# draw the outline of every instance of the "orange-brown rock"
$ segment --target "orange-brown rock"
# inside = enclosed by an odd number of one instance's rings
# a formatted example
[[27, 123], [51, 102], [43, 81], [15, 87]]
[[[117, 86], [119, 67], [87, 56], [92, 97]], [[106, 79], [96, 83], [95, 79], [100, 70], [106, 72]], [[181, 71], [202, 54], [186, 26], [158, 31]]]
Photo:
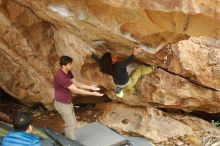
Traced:
[[[212, 110], [203, 105], [203, 97], [209, 104], [206, 106], [213, 105], [218, 106], [219, 92], [211, 89], [219, 90], [219, 74], [218, 41], [216, 40], [203, 37], [184, 40], [176, 44], [164, 48], [164, 46], [192, 36], [196, 36], [205, 35], [209, 37], [219, 38], [219, 33], [218, 6], [211, 2], [196, 1], [190, 3], [168, 2], [160, 3], [156, 2], [152, 4], [147, 1], [139, 1], [136, 3], [120, 1], [67, 1], [60, 6], [60, 1], [53, 2], [49, 1], [22, 1], [18, 0], [10, 1], [3, 0], [1, 3], [1, 49], [1, 63], [2, 67], [1, 76], [1, 87], [12, 95], [27, 103], [32, 102], [42, 102], [46, 104], [51, 103], [53, 98], [52, 77], [55, 70], [59, 55], [66, 54], [73, 56], [75, 65], [74, 72], [79, 79], [84, 80], [90, 79], [91, 82], [96, 83], [103, 86], [110, 97], [114, 98], [108, 87], [114, 88], [110, 79], [102, 74], [98, 73], [96, 77], [105, 79], [95, 82], [91, 67], [85, 64], [93, 46], [100, 56], [107, 49], [124, 57], [130, 54], [133, 46], [141, 42], [144, 51], [141, 55], [137, 56], [138, 61], [147, 64], [157, 64], [162, 67], [161, 74], [167, 74], [165, 77], [169, 76], [170, 80], [159, 78], [164, 84], [171, 83], [173, 78], [187, 82], [189, 88], [196, 86], [194, 90], [189, 92], [194, 94], [192, 95], [186, 92], [181, 93], [181, 95], [170, 93], [172, 95], [166, 94], [173, 91], [167, 91], [182, 83], [179, 81], [166, 85], [169, 89], [152, 86], [152, 90], [145, 90], [151, 87], [144, 85], [136, 88], [139, 93], [138, 100], [131, 100], [130, 104], [139, 105], [145, 99], [144, 106], [149, 102], [167, 106], [177, 107], [181, 103], [185, 103], [182, 108], [187, 110], [190, 109], [196, 110], [196, 107], [209, 112], [216, 112], [219, 110]], [[62, 8], [68, 12], [69, 17], [63, 17], [56, 12], [51, 11], [54, 6]], [[84, 70], [88, 70], [88, 75], [83, 78]], [[184, 27], [187, 23], [187, 29], [179, 29]], [[129, 101], [129, 97], [133, 95], [129, 95], [125, 102]], [[157, 95], [155, 95], [153, 90], [157, 90]], [[208, 11], [212, 9], [212, 16]], [[105, 47], [99, 50], [100, 45]], [[162, 12], [156, 11], [157, 7]], [[7, 61], [12, 64], [7, 66]], [[191, 17], [187, 21], [185, 17]], [[201, 91], [207, 93], [201, 95]], [[199, 83], [195, 85], [192, 81]], [[172, 72], [180, 76], [173, 75]], [[207, 99], [204, 95], [208, 94]]]
[[188, 116], [184, 116], [167, 114], [161, 111], [148, 107], [149, 108], [134, 107], [132, 108], [124, 104], [118, 103], [102, 103], [95, 106], [100, 109], [104, 110], [102, 123], [122, 133], [132, 133], [138, 135], [142, 135], [153, 140], [154, 143], [158, 143], [168, 141], [172, 138], [174, 143], [170, 143], [167, 145], [174, 145], [177, 143], [178, 139], [184, 141], [184, 143], [191, 145], [200, 145], [201, 141], [208, 135], [212, 134], [213, 135], [220, 135], [220, 130], [216, 129], [209, 123], [197, 118]]
[[207, 87], [220, 91], [220, 41], [218, 40], [205, 37], [198, 37], [200, 38], [191, 37], [190, 39], [181, 41], [179, 43], [171, 45], [171, 46], [167, 48], [170, 50], [170, 55], [167, 56], [166, 66], [169, 70], [178, 74]]
[[[182, 0], [100, 0], [34, 0], [0, 0], [0, 62], [1, 66], [0, 75], [0, 87], [8, 93], [21, 101], [29, 105], [40, 102], [48, 106], [52, 104], [54, 96], [53, 93], [53, 75], [59, 66], [58, 61], [60, 55], [68, 55], [74, 58], [74, 74], [77, 79], [89, 84], [97, 84], [101, 87], [103, 92], [112, 100], [132, 106], [139, 106], [139, 113], [145, 113], [150, 117], [149, 109], [161, 113], [157, 108], [172, 108], [181, 109], [187, 111], [204, 111], [212, 113], [216, 113], [220, 111], [220, 70], [219, 54], [220, 24], [220, 4], [219, 0], [190, 0], [186, 1]], [[107, 51], [117, 54], [123, 59], [132, 53], [133, 48], [139, 44], [143, 50], [140, 54], [136, 56], [136, 61], [135, 65], [131, 64], [128, 68], [130, 72], [140, 65], [157, 65], [158, 67], [155, 71], [140, 78], [135, 86], [135, 96], [128, 91], [124, 91], [125, 95], [123, 99], [116, 98], [114, 94], [114, 85], [111, 77], [100, 72], [98, 64], [93, 61], [90, 56], [92, 51], [96, 52], [100, 56]], [[136, 131], [130, 128], [127, 132], [139, 133], [155, 139], [156, 135], [146, 135], [146, 131]], [[167, 139], [170, 133], [166, 133], [165, 137], [159, 130], [160, 139], [158, 141]], [[182, 128], [182, 124], [172, 119], [173, 124], [178, 128]], [[122, 108], [128, 108], [132, 114], [135, 109], [122, 104]], [[179, 134], [173, 131], [171, 137]], [[184, 134], [190, 127], [178, 135]], [[149, 125], [146, 121], [144, 124]], [[97, 98], [97, 102], [101, 101]]]
[[47, 105], [47, 104], [52, 102], [53, 93], [52, 78], [52, 74], [54, 62], [57, 61], [54, 55], [54, 42], [52, 38], [51, 40], [52, 34], [50, 24], [40, 19], [30, 10], [19, 5], [12, 1], [3, 1], [1, 7], [5, 9], [1, 11], [0, 16], [1, 21], [0, 26], [0, 47], [1, 45], [0, 53], [0, 62], [1, 66], [0, 77], [0, 85], [2, 89], [3, 89], [11, 95], [17, 98], [21, 101], [27, 104], [41, 102]]
[[[174, 108], [181, 109], [187, 111], [203, 111], [210, 112], [214, 113], [219, 112], [220, 106], [220, 92], [200, 85], [192, 82], [189, 80], [178, 75], [171, 74], [163, 69], [156, 69], [155, 71], [147, 75], [142, 76], [138, 81], [135, 87], [136, 96], [132, 94], [128, 91], [124, 89], [124, 98], [121, 99], [114, 96], [112, 93], [114, 89], [111, 82], [104, 82], [108, 79], [98, 82], [109, 91], [105, 93], [114, 100], [120, 101], [130, 105], [143, 106], [147, 107], [148, 105], [159, 108]], [[104, 78], [102, 73], [100, 76], [98, 73], [98, 71], [90, 68], [90, 67], [95, 68], [90, 64], [87, 66], [83, 66], [84, 77], [92, 81], [94, 76], [92, 75], [95, 74], [100, 77], [100, 80]], [[112, 80], [111, 78], [108, 80]]]

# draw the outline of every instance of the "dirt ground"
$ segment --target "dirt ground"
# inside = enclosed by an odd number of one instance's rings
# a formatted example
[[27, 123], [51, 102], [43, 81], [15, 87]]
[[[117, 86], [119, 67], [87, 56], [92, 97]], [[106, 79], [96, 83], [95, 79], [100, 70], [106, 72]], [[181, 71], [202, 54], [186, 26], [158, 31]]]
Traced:
[[[4, 121], [4, 119], [0, 119], [2, 121], [11, 123], [12, 120], [14, 115], [19, 111], [22, 111], [27, 112], [31, 114], [33, 119], [33, 125], [37, 127], [43, 127], [50, 128], [57, 132], [61, 133], [63, 130], [64, 126], [64, 122], [61, 116], [55, 111], [49, 111], [45, 110], [42, 105], [32, 108], [30, 108], [21, 104], [10, 101], [6, 101], [8, 102], [1, 102], [0, 105], [0, 112], [4, 114], [9, 117], [10, 121]], [[76, 120], [77, 118], [78, 124], [83, 123], [88, 123], [98, 121], [100, 120], [102, 113], [99, 109], [95, 108], [91, 105], [88, 105], [84, 106], [75, 106]], [[79, 127], [80, 127], [80, 125], [76, 125]]]

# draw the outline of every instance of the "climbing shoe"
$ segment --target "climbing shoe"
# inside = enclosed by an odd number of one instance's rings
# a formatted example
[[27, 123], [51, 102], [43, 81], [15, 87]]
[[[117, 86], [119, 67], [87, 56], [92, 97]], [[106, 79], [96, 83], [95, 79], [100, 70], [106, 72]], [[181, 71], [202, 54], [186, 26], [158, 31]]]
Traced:
[[115, 90], [115, 95], [120, 98], [123, 98], [123, 93], [122, 88], [118, 87], [116, 87]]
[[152, 67], [152, 71], [155, 71], [157, 68], [157, 66], [155, 65], [153, 66]]

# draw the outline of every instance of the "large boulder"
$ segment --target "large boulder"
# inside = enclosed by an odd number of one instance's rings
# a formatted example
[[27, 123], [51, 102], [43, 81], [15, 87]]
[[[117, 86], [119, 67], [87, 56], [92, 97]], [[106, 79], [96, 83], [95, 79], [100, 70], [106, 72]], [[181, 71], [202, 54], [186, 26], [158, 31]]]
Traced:
[[[54, 1], [48, 0], [0, 0], [0, 62], [1, 66], [0, 75], [0, 87], [5, 91], [27, 105], [31, 105], [40, 102], [50, 108], [54, 100], [53, 75], [59, 66], [58, 62], [60, 55], [68, 55], [73, 57], [74, 63], [73, 73], [77, 79], [88, 84], [96, 84], [102, 87], [102, 92], [106, 94], [110, 100], [126, 104], [121, 107], [132, 111], [137, 110], [131, 106], [137, 106], [141, 107], [139, 110], [140, 114], [144, 113], [148, 117], [152, 114], [145, 111], [162, 112], [155, 108], [169, 108], [180, 109], [186, 111], [203, 111], [211, 113], [216, 113], [220, 111], [220, 64], [219, 60], [220, 32], [220, 5], [219, 0], [206, 1], [202, 0], [154, 0], [108, 0], [67, 0], [63, 1], [59, 0]], [[123, 99], [116, 98], [114, 94], [114, 85], [111, 77], [101, 72], [99, 66], [90, 56], [92, 52], [96, 52], [100, 56], [107, 51], [117, 54], [123, 59], [128, 56], [133, 52], [133, 48], [139, 44], [143, 52], [136, 56], [136, 61], [127, 68], [131, 73], [137, 66], [156, 65], [159, 67], [153, 72], [140, 78], [135, 86], [135, 95], [126, 91]], [[157, 140], [165, 140], [170, 136], [178, 136], [177, 131], [169, 131], [164, 135], [160, 130], [157, 134], [161, 136]], [[191, 132], [190, 128], [183, 129], [185, 126], [173, 119], [169, 120], [178, 128], [183, 130], [180, 136], [187, 132]], [[148, 136], [146, 131], [139, 131], [131, 128], [125, 132], [132, 132], [156, 139], [154, 134]], [[102, 101], [107, 101], [106, 97], [104, 100], [96, 99], [94, 103]], [[166, 115], [157, 119], [163, 118], [166, 119]], [[92, 103], [90, 98], [87, 102]], [[144, 124], [148, 125], [150, 123], [146, 122]], [[86, 96], [83, 101], [85, 104]]]
[[[153, 103], [153, 105], [174, 107], [186, 110], [203, 110], [209, 112], [217, 112], [219, 93], [219, 59], [218, 54], [219, 22], [218, 18], [219, 14], [219, 9], [215, 2], [187, 1], [189, 2], [170, 1], [162, 2], [156, 1], [152, 3], [149, 1], [93, 1], [67, 1], [63, 3], [59, 2], [42, 1], [16, 0], [10, 1], [2, 0], [1, 3], [1, 52], [1, 62], [2, 66], [1, 75], [1, 87], [6, 91], [23, 102], [29, 104], [39, 102], [49, 105], [53, 102], [53, 87], [52, 82], [54, 73], [58, 67], [58, 60], [60, 55], [68, 55], [74, 57], [74, 74], [80, 80], [89, 83], [95, 83], [103, 86], [106, 94], [112, 99], [116, 100], [113, 94], [113, 85], [111, 78], [99, 72], [99, 68], [90, 58], [91, 51], [96, 51], [98, 55], [102, 55], [106, 51], [110, 51], [121, 56], [123, 58], [131, 54], [133, 47], [140, 43], [143, 50], [141, 54], [137, 56], [137, 61], [145, 64], [158, 65], [160, 69], [150, 75], [143, 76], [136, 86], [137, 97], [127, 93], [127, 98], [122, 101], [132, 104], [134, 98], [137, 100], [133, 104], [138, 105], [148, 105], [148, 103]], [[172, 89], [177, 87], [181, 86], [175, 94]], [[208, 37], [188, 37], [191, 36], [201, 36], [203, 35]], [[216, 106], [215, 110], [208, 105]], [[184, 91], [180, 93], [180, 89]]]
[[191, 145], [199, 146], [203, 140], [206, 140], [207, 136], [219, 136], [220, 131], [214, 127], [209, 123], [201, 119], [190, 116], [184, 116], [180, 114], [179, 115], [169, 114], [156, 109], [150, 107], [146, 108], [138, 107], [136, 106], [132, 108], [124, 104], [118, 103], [101, 103], [96, 105], [96, 107], [103, 110], [103, 113], [101, 122], [106, 125], [116, 130], [121, 133], [126, 134], [130, 134], [141, 135], [146, 137], [150, 139], [156, 144], [162, 143], [166, 145], [175, 145], [179, 143]]

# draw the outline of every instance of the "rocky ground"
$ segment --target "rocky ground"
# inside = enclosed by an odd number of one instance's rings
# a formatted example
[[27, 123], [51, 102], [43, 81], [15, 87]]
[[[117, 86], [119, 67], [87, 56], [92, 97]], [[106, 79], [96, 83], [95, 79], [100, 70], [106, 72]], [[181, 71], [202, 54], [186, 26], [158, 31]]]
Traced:
[[[95, 105], [92, 107], [76, 108], [78, 119], [83, 121], [96, 120], [124, 134], [134, 134], [143, 136], [150, 139], [156, 143], [174, 142], [178, 145], [186, 145], [190, 143], [197, 146], [207, 135], [214, 135], [219, 136], [219, 130], [206, 121], [190, 116], [189, 112], [202, 112], [211, 114], [220, 112], [220, 4], [220, 0], [153, 0], [119, 0], [32, 0], [0, 0], [0, 88], [15, 98], [19, 102], [29, 107], [35, 107], [32, 113], [38, 124], [46, 125], [50, 126], [52, 122], [64, 125], [55, 113], [45, 113], [44, 105], [48, 110], [53, 107], [54, 90], [53, 85], [53, 75], [59, 67], [58, 59], [62, 55], [67, 55], [73, 57], [73, 74], [79, 80], [89, 84], [95, 84], [101, 87], [101, 92], [106, 95], [100, 98], [90, 97], [83, 97], [79, 100], [74, 102], [78, 105]], [[94, 51], [99, 57], [108, 51], [118, 55], [120, 59], [124, 59], [131, 54], [137, 45], [143, 50], [128, 67], [129, 75], [139, 66], [157, 65], [157, 69], [150, 74], [141, 76], [134, 87], [135, 94], [124, 90], [124, 99], [119, 99], [114, 94], [114, 85], [111, 77], [101, 72], [98, 64], [90, 56]], [[7, 111], [1, 116], [10, 122], [7, 116], [8, 112], [13, 114], [18, 105], [9, 104], [12, 109], [2, 103], [2, 109]], [[183, 111], [186, 113], [170, 113], [169, 110]], [[27, 110], [27, 109], [19, 104], [19, 110]], [[34, 106], [40, 102], [43, 106]]]
[[[119, 104], [118, 104], [116, 109], [119, 108], [119, 109], [113, 112], [118, 115], [117, 119], [112, 119], [107, 115], [111, 113], [110, 105], [115, 108], [113, 103], [105, 105], [105, 109], [107, 107], [109, 111], [107, 113], [101, 106], [107, 103], [101, 103], [95, 106], [94, 104], [90, 104], [76, 105], [75, 107], [76, 117], [78, 122], [76, 127], [81, 127], [88, 123], [97, 121], [103, 123], [107, 125], [112, 125], [109, 127], [115, 129], [123, 135], [134, 135], [139, 136], [139, 133], [130, 133], [128, 127], [124, 127], [127, 124], [132, 128], [136, 123], [138, 121], [134, 119], [136, 116], [131, 114], [128, 108], [126, 113], [129, 115], [126, 120], [124, 120], [121, 128], [116, 125], [119, 125], [120, 118], [124, 118], [127, 116], [118, 114], [116, 113], [120, 111], [120, 106], [124, 106]], [[11, 100], [4, 100], [6, 99], [1, 100], [0, 109], [2, 117], [0, 116], [1, 121], [8, 122], [6, 123], [11, 123], [14, 114], [19, 111], [23, 111], [28, 112], [32, 115], [33, 119], [33, 125], [39, 127], [45, 127], [50, 128], [57, 132], [62, 133], [64, 126], [64, 122], [58, 113], [54, 111], [48, 111], [41, 103], [33, 107], [28, 107], [20, 103], [14, 98], [8, 98]], [[191, 118], [189, 113], [187, 117], [185, 112], [171, 110], [167, 110], [166, 113], [167, 115], [170, 114], [169, 116], [176, 120], [180, 121], [193, 129], [195, 135], [186, 135], [174, 137], [175, 136], [171, 137], [164, 141], [155, 143], [158, 146], [199, 146], [204, 138], [208, 136], [215, 135], [217, 136], [219, 131], [217, 127], [219, 123], [216, 121], [213, 125], [217, 124], [215, 126], [211, 126], [212, 124], [210, 124], [202, 120], [192, 116]], [[149, 121], [149, 123], [145, 123], [145, 127], [151, 123], [151, 124], [159, 127], [155, 128], [153, 129], [161, 128], [161, 130], [168, 126], [160, 127], [160, 123], [156, 123], [153, 121]], [[209, 114], [205, 117], [204, 112], [201, 117], [207, 120], [212, 121], [213, 118], [217, 119], [218, 115], [211, 117]], [[175, 123], [169, 125], [172, 126], [171, 130], [175, 132]], [[208, 130], [203, 128], [212, 128]], [[136, 109], [136, 113], [138, 113], [138, 109]], [[162, 120], [167, 120], [170, 122], [167, 118]], [[115, 120], [112, 124], [111, 120]], [[126, 110], [126, 107], [122, 108]], [[130, 116], [133, 119], [129, 119]], [[150, 130], [149, 133], [153, 133]], [[132, 123], [129, 125], [130, 121]], [[170, 130], [168, 129], [163, 129], [165, 130]], [[124, 128], [124, 130], [120, 129]], [[128, 130], [126, 133], [126, 129]], [[151, 137], [151, 135], [148, 136]]]
[[[55, 111], [49, 111], [42, 105], [37, 105], [34, 107], [28, 107], [25, 105], [12, 101], [8, 101], [10, 102], [5, 102], [0, 104], [0, 109], [1, 113], [0, 120], [9, 123], [11, 123], [14, 115], [16, 112], [21, 111], [27, 112], [31, 114], [33, 118], [33, 124], [34, 126], [51, 128], [52, 129], [57, 132], [61, 133], [63, 131], [64, 125], [64, 121], [63, 121], [61, 116]], [[95, 108], [91, 105], [92, 106], [86, 105], [88, 106], [75, 106], [76, 117], [78, 122], [78, 127], [80, 127], [87, 123], [98, 121], [100, 121], [101, 116], [103, 112], [99, 109]]]

